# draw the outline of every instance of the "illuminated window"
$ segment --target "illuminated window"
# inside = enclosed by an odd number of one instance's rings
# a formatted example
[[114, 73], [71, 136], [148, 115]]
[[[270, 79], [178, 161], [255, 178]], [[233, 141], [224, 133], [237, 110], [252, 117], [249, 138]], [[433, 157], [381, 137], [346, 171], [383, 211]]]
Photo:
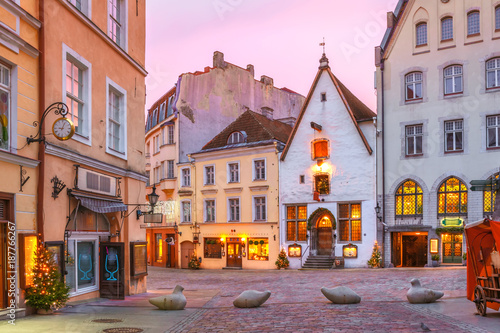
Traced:
[[421, 187], [415, 182], [411, 180], [407, 180], [400, 186], [396, 192], [396, 216], [402, 217], [406, 216], [421, 215], [423, 214], [423, 193]]
[[[484, 191], [483, 194], [483, 207], [484, 215], [485, 217], [492, 214], [494, 210], [495, 202], [495, 192], [493, 191]], [[499, 178], [499, 174], [497, 174], [489, 178], [490, 181], [493, 178], [497, 179]]]
[[329, 157], [329, 144], [328, 140], [324, 139], [317, 139], [312, 142], [312, 158], [313, 160], [322, 159], [328, 159]]
[[458, 215], [467, 213], [467, 188], [465, 184], [461, 181], [455, 177], [451, 177], [444, 181], [440, 187], [438, 193], [438, 215]]
[[218, 238], [205, 238], [204, 241], [204, 257], [207, 258], [222, 258], [221, 252], [222, 248], [220, 239]]
[[244, 132], [234, 132], [229, 135], [227, 142], [228, 145], [233, 144], [244, 143], [246, 140], [246, 133]]
[[329, 175], [327, 174], [318, 174], [314, 176], [315, 183], [314, 181], [314, 190], [320, 194], [330, 194], [330, 186]]
[[422, 72], [412, 72], [414, 73], [410, 73], [405, 76], [406, 96], [406, 100], [408, 101], [422, 99], [422, 88], [423, 76]]
[[339, 235], [339, 241], [361, 241], [361, 204], [357, 203], [351, 203], [347, 204], [339, 204], [338, 208], [339, 210], [338, 217], [339, 227], [338, 231]]
[[306, 241], [307, 227], [307, 206], [303, 205], [296, 206], [286, 206], [287, 214], [287, 241]]
[[467, 30], [468, 36], [475, 35], [476, 35], [480, 33], [480, 15], [479, 11], [473, 11], [467, 14]]
[[163, 245], [162, 234], [160, 233], [155, 233], [155, 261], [160, 263], [162, 262], [163, 254]]
[[453, 39], [453, 18], [449, 17], [448, 17], [441, 19], [441, 39], [442, 41], [451, 40]]
[[444, 80], [445, 94], [454, 94], [463, 92], [463, 71], [462, 66], [458, 65], [452, 65], [454, 66], [449, 66], [444, 69]]
[[416, 26], [416, 45], [418, 46], [427, 45], [427, 23], [421, 23]]
[[249, 238], [248, 243], [248, 260], [269, 260], [269, 246], [268, 239], [266, 238]]
[[500, 87], [500, 58], [495, 58], [488, 60], [486, 63], [486, 70], [487, 88], [493, 88]]

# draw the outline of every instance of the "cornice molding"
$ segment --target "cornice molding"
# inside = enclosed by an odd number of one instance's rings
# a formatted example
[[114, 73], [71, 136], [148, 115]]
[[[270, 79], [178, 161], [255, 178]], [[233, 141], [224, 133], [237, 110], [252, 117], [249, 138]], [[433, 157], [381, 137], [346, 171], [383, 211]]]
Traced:
[[20, 165], [31, 168], [35, 168], [39, 165], [40, 161], [14, 154], [8, 152], [0, 151], [0, 161]]
[[233, 188], [226, 188], [224, 189], [225, 193], [241, 193], [243, 189], [243, 187], [235, 187]]
[[40, 29], [41, 26], [41, 22], [37, 19], [35, 18], [25, 10], [13, 1], [9, 0], [0, 0], [0, 6], [4, 7], [5, 8], [14, 14], [18, 16], [26, 22], [31, 26], [36, 29]]
[[39, 53], [38, 49], [37, 49], [25, 41], [18, 35], [14, 32], [2, 25], [0, 25], [0, 38], [6, 42], [12, 44], [16, 47], [20, 49], [31, 57], [36, 58], [38, 57]]
[[269, 189], [269, 185], [261, 185], [259, 186], [251, 186], [249, 187], [250, 191], [254, 192], [255, 191], [267, 191]]

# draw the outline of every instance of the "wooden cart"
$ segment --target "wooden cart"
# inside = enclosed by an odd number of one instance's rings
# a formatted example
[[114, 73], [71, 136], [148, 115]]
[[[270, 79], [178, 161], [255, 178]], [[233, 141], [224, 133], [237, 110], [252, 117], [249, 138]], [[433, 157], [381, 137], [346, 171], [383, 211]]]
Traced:
[[500, 222], [486, 219], [470, 224], [465, 227], [465, 232], [467, 244], [467, 298], [475, 303], [478, 313], [485, 317], [487, 307], [498, 311], [500, 307], [500, 255], [498, 251], [500, 244]]

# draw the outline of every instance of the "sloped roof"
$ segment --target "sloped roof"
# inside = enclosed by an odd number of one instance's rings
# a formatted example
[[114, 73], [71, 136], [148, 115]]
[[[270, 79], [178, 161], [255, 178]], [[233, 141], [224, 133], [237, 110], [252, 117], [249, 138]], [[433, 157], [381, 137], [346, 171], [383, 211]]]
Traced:
[[383, 53], [385, 54], [387, 47], [392, 39], [396, 28], [399, 24], [401, 20], [403, 12], [405, 11], [408, 0], [399, 0], [393, 13], [396, 19], [396, 21], [393, 26], [392, 28], [387, 28], [380, 45], [381, 48]]
[[325, 70], [328, 74], [337, 90], [346, 108], [346, 110], [349, 114], [370, 156], [374, 152], [369, 145], [367, 140], [360, 128], [358, 122], [369, 120], [377, 115], [370, 109], [342, 84], [331, 71], [329, 66], [321, 66], [319, 69], [303, 106], [290, 136], [288, 140], [280, 160], [284, 160], [286, 156], [295, 135], [300, 124], [321, 76]]
[[291, 126], [280, 121], [268, 119], [269, 118], [250, 110], [248, 110], [242, 114], [233, 122], [229, 125], [202, 148], [201, 152], [218, 148], [230, 148], [243, 145], [241, 144], [231, 145], [227, 145], [227, 141], [230, 134], [237, 131], [246, 133], [246, 141], [245, 145], [250, 145], [254, 146], [259, 143], [268, 143], [276, 140], [285, 144], [292, 130]]

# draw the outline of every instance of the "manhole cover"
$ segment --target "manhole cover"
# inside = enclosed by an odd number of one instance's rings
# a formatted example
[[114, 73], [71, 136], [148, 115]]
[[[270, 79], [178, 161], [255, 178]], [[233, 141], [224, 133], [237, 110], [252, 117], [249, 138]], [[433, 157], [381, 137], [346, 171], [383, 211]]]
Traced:
[[118, 319], [94, 319], [96, 320], [92, 320], [92, 322], [97, 323], [115, 323], [122, 322], [122, 320]]
[[103, 332], [108, 333], [136, 333], [143, 332], [143, 329], [130, 327], [116, 327], [118, 328], [114, 328], [104, 329]]

